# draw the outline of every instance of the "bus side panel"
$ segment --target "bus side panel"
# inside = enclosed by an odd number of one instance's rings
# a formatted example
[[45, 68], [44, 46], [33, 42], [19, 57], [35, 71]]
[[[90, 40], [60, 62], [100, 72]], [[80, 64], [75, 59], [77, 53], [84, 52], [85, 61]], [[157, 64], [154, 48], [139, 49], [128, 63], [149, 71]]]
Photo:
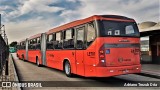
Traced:
[[63, 70], [62, 69], [62, 60], [60, 58], [62, 55], [61, 51], [62, 52], [61, 50], [55, 50], [54, 52], [53, 50], [54, 58], [52, 62], [52, 59], [50, 59], [51, 61], [50, 62], [54, 64], [51, 64], [52, 66], [53, 67], [57, 69]]
[[19, 58], [22, 59], [23, 57], [22, 56], [25, 52], [25, 50], [18, 50], [17, 53]]
[[40, 58], [41, 53], [40, 55], [40, 50], [29, 50], [29, 51], [28, 55], [29, 53], [28, 57], [30, 59], [27, 59], [31, 62], [36, 63], [36, 57], [37, 55], [39, 60], [41, 57]]
[[28, 61], [36, 63], [35, 62], [35, 58], [36, 60], [35, 56], [36, 58], [36, 51], [34, 50], [29, 50], [28, 53]]
[[62, 60], [59, 58], [62, 57], [62, 54], [59, 53], [62, 53], [62, 50], [47, 50], [46, 53], [46, 59], [47, 65], [46, 66], [58, 69], [62, 70]]
[[18, 58], [19, 58], [19, 53], [20, 53], [18, 49], [16, 53]]
[[75, 50], [47, 50], [46, 53], [47, 66], [50, 67], [55, 68], [61, 70], [63, 70], [63, 62], [66, 58], [67, 61], [68, 59], [71, 65], [72, 73], [76, 74], [76, 70], [75, 57]]
[[20, 50], [17, 50], [16, 54], [17, 52], [17, 57], [20, 58]]
[[63, 60], [65, 59], [69, 60], [69, 61], [71, 65], [71, 72], [75, 74], [76, 74], [76, 59], [75, 61], [76, 58], [75, 57], [76, 53], [75, 55], [75, 50], [62, 50], [64, 51], [60, 51], [60, 56], [61, 54], [60, 59], [61, 61], [62, 59], [62, 62], [59, 62], [60, 65], [61, 63], [60, 68], [63, 69]]
[[25, 52], [25, 50], [20, 50], [20, 56], [22, 60], [23, 58], [23, 56]]
[[40, 50], [36, 50], [35, 53], [36, 53], [34, 57], [35, 58], [34, 62], [35, 60], [35, 64], [36, 62], [36, 57], [38, 57], [38, 60], [40, 64], [42, 63], [41, 60], [41, 51]]
[[32, 53], [33, 55], [32, 51], [33, 50], [28, 50], [28, 61], [32, 62]]
[[22, 55], [24, 56], [24, 60], [26, 60], [26, 51], [24, 50]]
[[46, 59], [47, 65], [46, 66], [54, 68], [56, 68], [55, 65], [55, 63], [53, 62], [55, 59], [55, 55], [53, 50], [46, 50]]
[[96, 44], [97, 44], [96, 40], [85, 50], [84, 54], [84, 58], [85, 62], [84, 60], [85, 68], [85, 76], [88, 76], [86, 77], [91, 76], [95, 76], [96, 74], [96, 73], [95, 69], [96, 71], [95, 66], [95, 62], [97, 58], [96, 51], [97, 53], [96, 48]]

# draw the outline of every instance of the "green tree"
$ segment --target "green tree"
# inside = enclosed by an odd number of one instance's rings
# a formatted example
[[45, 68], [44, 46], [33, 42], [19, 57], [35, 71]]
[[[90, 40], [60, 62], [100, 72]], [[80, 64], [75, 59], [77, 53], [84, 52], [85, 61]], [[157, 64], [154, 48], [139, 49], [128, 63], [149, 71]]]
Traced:
[[15, 41], [11, 42], [12, 43], [8, 46], [12, 47], [16, 47], [17, 45], [17, 41]]

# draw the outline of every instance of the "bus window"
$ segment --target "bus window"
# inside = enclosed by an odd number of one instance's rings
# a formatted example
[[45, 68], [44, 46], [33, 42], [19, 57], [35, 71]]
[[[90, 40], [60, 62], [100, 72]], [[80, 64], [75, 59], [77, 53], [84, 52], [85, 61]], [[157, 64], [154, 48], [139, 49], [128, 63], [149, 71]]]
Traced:
[[53, 41], [53, 34], [49, 34], [47, 37], [47, 42]]
[[66, 34], [65, 38], [66, 37], [65, 39], [71, 39], [72, 37], [72, 31], [71, 30], [67, 30], [65, 34]]
[[61, 39], [61, 35], [59, 31], [57, 34], [56, 32], [56, 41], [60, 41]]
[[40, 43], [40, 38], [37, 38], [37, 43]]
[[38, 43], [37, 42], [37, 39], [34, 39], [34, 44]]
[[138, 28], [135, 22], [129, 22], [115, 21], [104, 21], [106, 20], [102, 21], [102, 28], [104, 29], [100, 30], [101, 34], [101, 36], [130, 36], [133, 37], [131, 36], [138, 37], [139, 37], [139, 33]]
[[40, 45], [39, 41], [40, 43], [40, 38], [39, 37], [37, 38], [36, 39], [35, 45], [36, 43], [35, 48], [36, 49], [40, 49]]
[[23, 49], [25, 49], [25, 42], [23, 42]]
[[38, 45], [40, 38], [37, 38], [37, 42], [36, 42]]
[[32, 40], [30, 40], [30, 44], [32, 44]]
[[73, 40], [74, 34], [73, 35], [74, 31], [73, 29], [69, 29], [69, 30], [64, 31], [64, 39], [63, 46], [64, 50], [65, 48], [69, 49], [74, 48], [74, 38]]
[[35, 38], [31, 40], [30, 49], [36, 49], [37, 39]]
[[89, 25], [88, 23], [87, 32], [87, 46], [89, 46], [94, 40], [96, 36], [96, 31], [94, 27], [94, 25], [95, 24], [91, 23]]
[[28, 44], [30, 44], [30, 41], [28, 41]]
[[20, 43], [20, 49], [22, 49], [22, 43]]
[[29, 39], [28, 44], [28, 49], [30, 49], [30, 47], [31, 41]]
[[48, 49], [53, 49], [53, 34], [49, 34], [51, 35], [48, 35], [47, 48]]
[[84, 39], [84, 27], [81, 27], [76, 29], [77, 30], [77, 34], [76, 47], [78, 49], [83, 49]]
[[21, 41], [20, 45], [21, 51], [23, 48], [22, 42]]
[[61, 34], [61, 32], [57, 32], [59, 33], [56, 33], [56, 39], [55, 40], [57, 41], [54, 41], [54, 48], [57, 49], [62, 49]]
[[32, 49], [33, 40], [30, 40], [29, 49]]
[[125, 31], [126, 29], [126, 34], [134, 34], [134, 32], [135, 34], [134, 29], [132, 25], [130, 25], [126, 26], [126, 27]]
[[37, 49], [40, 49], [41, 47], [40, 42], [40, 38], [41, 37], [37, 38]]

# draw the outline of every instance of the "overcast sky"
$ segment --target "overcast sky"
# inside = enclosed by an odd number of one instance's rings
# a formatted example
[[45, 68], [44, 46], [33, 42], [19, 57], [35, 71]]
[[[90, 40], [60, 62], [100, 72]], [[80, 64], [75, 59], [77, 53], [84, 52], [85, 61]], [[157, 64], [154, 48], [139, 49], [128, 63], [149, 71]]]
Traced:
[[0, 14], [2, 14], [2, 23], [6, 25], [6, 30], [9, 40], [9, 42], [16, 41], [26, 38], [35, 34], [48, 31], [50, 29], [60, 25], [71, 21], [88, 17], [95, 14], [97, 15], [100, 14], [112, 14], [121, 15], [129, 17], [134, 18], [138, 23], [146, 21], [153, 21], [157, 22], [160, 21], [160, 0], [0, 0]]

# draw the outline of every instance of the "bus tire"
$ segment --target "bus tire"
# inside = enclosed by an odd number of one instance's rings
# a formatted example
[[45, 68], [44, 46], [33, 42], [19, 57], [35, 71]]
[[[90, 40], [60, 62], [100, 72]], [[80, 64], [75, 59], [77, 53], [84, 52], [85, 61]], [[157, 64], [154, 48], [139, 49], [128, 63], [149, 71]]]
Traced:
[[39, 62], [38, 57], [36, 57], [36, 63], [39, 68], [41, 66]]
[[19, 55], [17, 53], [16, 55], [19, 60]]
[[72, 75], [71, 70], [71, 66], [68, 60], [66, 62], [65, 60], [64, 67], [64, 71], [67, 77], [71, 77]]
[[25, 61], [24, 56], [23, 54], [22, 56], [22, 60]]
[[20, 58], [18, 54], [17, 53], [17, 57], [20, 61]]

